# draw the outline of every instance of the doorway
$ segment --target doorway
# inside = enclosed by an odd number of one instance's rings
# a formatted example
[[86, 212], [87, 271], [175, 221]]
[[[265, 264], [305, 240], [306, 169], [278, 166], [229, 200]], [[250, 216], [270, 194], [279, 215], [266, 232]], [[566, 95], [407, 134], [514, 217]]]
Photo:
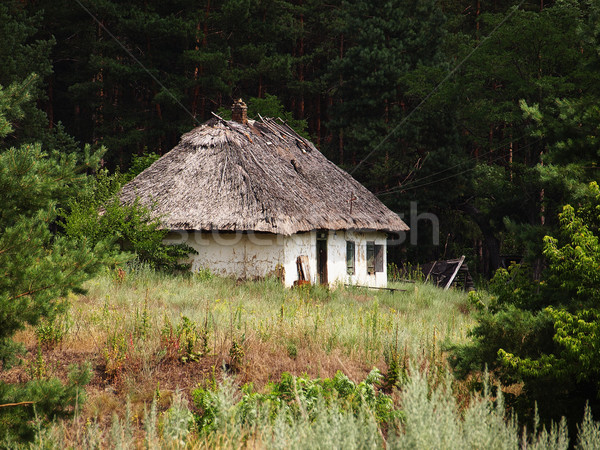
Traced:
[[317, 234], [316, 246], [317, 260], [317, 269], [318, 283], [326, 285], [328, 284], [327, 269], [327, 232], [323, 231], [318, 231]]

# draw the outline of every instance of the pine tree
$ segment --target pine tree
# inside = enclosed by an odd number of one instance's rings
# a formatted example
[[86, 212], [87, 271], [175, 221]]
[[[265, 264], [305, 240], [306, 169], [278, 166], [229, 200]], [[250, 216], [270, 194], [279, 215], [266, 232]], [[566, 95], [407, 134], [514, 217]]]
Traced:
[[[32, 143], [8, 148], [0, 147], [0, 191], [2, 195], [0, 206], [0, 321], [0, 370], [8, 369], [22, 348], [12, 341], [13, 334], [27, 325], [35, 326], [42, 319], [52, 320], [65, 306], [64, 298], [68, 292], [81, 290], [82, 283], [96, 273], [107, 261], [110, 254], [106, 240], [90, 247], [85, 239], [75, 240], [51, 233], [51, 229], [57, 217], [57, 207], [85, 184], [87, 177], [85, 170], [97, 166], [101, 153], [91, 154], [87, 147], [85, 157], [59, 149], [44, 151], [39, 143]], [[69, 383], [63, 384], [57, 380], [35, 380], [23, 385], [0, 384], [0, 405], [17, 404], [0, 408], [0, 432], [6, 445], [33, 437], [32, 420], [37, 413], [39, 419], [56, 417], [71, 412], [76, 402], [83, 400], [81, 388], [90, 378], [88, 369], [77, 369]], [[24, 82], [12, 84], [7, 88], [0, 87], [0, 140], [13, 132], [12, 121], [19, 120], [26, 122], [27, 103], [31, 98], [28, 90], [34, 77], [29, 77]]]
[[543, 241], [543, 249], [548, 267], [542, 272], [540, 281], [532, 280], [529, 268], [523, 265], [515, 265], [508, 270], [500, 269], [491, 282], [492, 300], [478, 317], [478, 323], [471, 333], [473, 339], [471, 343], [454, 348], [451, 362], [460, 374], [483, 368], [484, 364], [498, 376], [504, 385], [523, 383], [524, 393], [513, 401], [521, 418], [528, 417], [535, 401], [543, 418], [557, 420], [563, 414], [571, 419], [570, 423], [578, 423], [588, 400], [595, 412], [599, 407], [600, 377], [598, 352], [600, 312], [598, 308], [600, 275], [598, 268], [600, 261], [599, 229], [600, 225], [600, 191], [597, 183], [590, 183], [578, 209], [567, 204], [559, 215], [560, 227], [554, 236], [546, 236]]

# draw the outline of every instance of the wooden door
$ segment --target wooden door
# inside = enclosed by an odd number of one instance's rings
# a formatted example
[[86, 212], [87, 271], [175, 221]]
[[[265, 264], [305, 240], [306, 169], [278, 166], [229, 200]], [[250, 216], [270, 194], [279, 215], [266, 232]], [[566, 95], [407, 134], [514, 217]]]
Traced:
[[327, 269], [327, 232], [317, 232], [316, 250], [317, 252], [317, 268], [318, 282], [321, 284], [328, 284]]

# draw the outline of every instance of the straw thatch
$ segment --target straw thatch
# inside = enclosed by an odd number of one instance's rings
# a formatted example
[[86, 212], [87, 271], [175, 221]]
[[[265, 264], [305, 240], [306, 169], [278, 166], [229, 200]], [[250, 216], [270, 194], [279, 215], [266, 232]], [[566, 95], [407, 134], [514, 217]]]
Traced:
[[179, 144], [122, 188], [121, 200], [130, 204], [138, 196], [143, 204], [150, 206], [164, 228], [174, 230], [260, 231], [290, 235], [294, 233], [318, 229], [342, 230], [347, 229], [374, 230], [396, 232], [408, 230], [406, 224], [394, 213], [386, 207], [370, 192], [347, 173], [328, 160], [309, 142], [298, 135], [283, 122], [269, 119], [250, 121], [246, 124], [214, 118], [183, 135]]

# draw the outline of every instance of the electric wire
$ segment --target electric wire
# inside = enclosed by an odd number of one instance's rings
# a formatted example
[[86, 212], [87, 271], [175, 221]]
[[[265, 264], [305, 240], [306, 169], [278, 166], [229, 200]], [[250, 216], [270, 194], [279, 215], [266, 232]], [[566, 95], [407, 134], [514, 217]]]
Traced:
[[505, 22], [521, 7], [525, 0], [521, 0], [521, 2], [517, 5], [497, 24], [495, 28], [474, 47], [449, 73], [423, 98], [420, 103], [407, 114], [367, 155], [354, 167], [350, 173], [351, 175], [381, 147], [398, 129], [404, 125], [412, 115], [424, 105], [443, 84], [455, 74], [458, 70], [484, 43], [488, 41]]
[[[453, 166], [448, 167], [444, 169], [425, 176], [416, 180], [414, 180], [408, 183], [409, 186], [416, 183], [419, 183], [429, 178], [437, 176], [441, 174], [449, 171], [458, 167], [478, 161], [479, 158], [483, 158], [488, 155], [500, 150], [512, 143], [520, 142], [522, 140], [530, 136], [526, 134], [514, 139], [507, 138], [505, 143], [500, 143], [496, 148], [492, 149], [487, 152], [483, 153], [478, 157], [471, 158], [463, 161]], [[380, 192], [376, 195], [381, 195], [386, 193], [392, 190], [395, 190], [402, 186], [397, 186]]]
[[[522, 0], [517, 6], [513, 7], [503, 20], [466, 55], [422, 100], [418, 105], [414, 108], [401, 120], [399, 124], [384, 137], [374, 149], [353, 168], [350, 174], [352, 174], [378, 150], [416, 111], [420, 109], [443, 84], [458, 71], [458, 70], [482, 45], [493, 36], [496, 32], [521, 6], [525, 0]], [[123, 43], [118, 38], [79, 0], [75, 1], [140, 67], [199, 125], [199, 120], [192, 113]], [[426, 183], [412, 188], [411, 184], [405, 187], [400, 186], [377, 194], [382, 195], [413, 189], [417, 187], [421, 187], [458, 176], [460, 173], [436, 180], [432, 183]], [[466, 161], [433, 174], [428, 175], [419, 180], [415, 180], [412, 184], [419, 182], [446, 172], [469, 162], [470, 161]], [[512, 141], [515, 142], [525, 137], [525, 136]], [[474, 169], [469, 169], [461, 173], [464, 173]], [[494, 152], [491, 149], [489, 153]]]
[[102, 29], [136, 62], [179, 106], [199, 125], [201, 125], [199, 121], [185, 105], [152, 73], [118, 38], [94, 15], [88, 8], [84, 6], [80, 0], [74, 0]]
[[[404, 192], [408, 190], [412, 190], [428, 186], [439, 182], [448, 180], [472, 171], [477, 169], [477, 167], [473, 167], [447, 177], [439, 179], [426, 183], [414, 186], [415, 185], [408, 185], [407, 187], [401, 186], [391, 189], [385, 192], [375, 194], [378, 195], [376, 196], [393, 194], [399, 192]], [[539, 139], [531, 143], [521, 147], [513, 151], [513, 154], [517, 153], [533, 145], [542, 141], [542, 139]], [[494, 162], [505, 158], [504, 154], [489, 161], [490, 162]]]

